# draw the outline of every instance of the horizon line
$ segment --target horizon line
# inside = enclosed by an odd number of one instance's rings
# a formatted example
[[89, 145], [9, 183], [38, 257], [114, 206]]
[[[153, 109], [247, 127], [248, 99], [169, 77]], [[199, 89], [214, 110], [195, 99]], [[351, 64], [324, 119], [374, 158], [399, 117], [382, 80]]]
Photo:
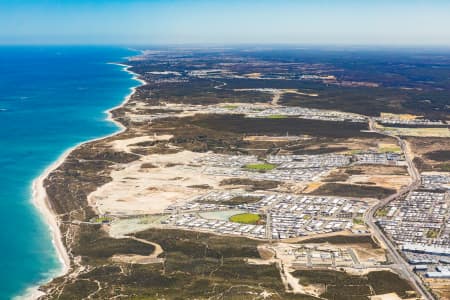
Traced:
[[276, 47], [280, 48], [285, 47], [290, 48], [295, 47], [314, 48], [318, 47], [323, 48], [368, 48], [370, 47], [392, 49], [416, 49], [421, 48], [425, 50], [428, 49], [450, 49], [450, 44], [421, 44], [411, 43], [405, 44], [373, 43], [299, 43], [279, 42], [261, 43], [231, 42], [223, 43], [213, 42], [209, 43], [201, 42], [157, 43], [84, 43], [80, 42], [66, 43], [4, 43], [0, 42], [0, 47], [17, 46], [29, 47], [36, 46], [62, 46], [105, 47], [111, 46], [120, 47], [171, 47], [175, 48], [186, 47], [209, 48], [214, 47], [232, 47], [236, 48], [243, 47]]

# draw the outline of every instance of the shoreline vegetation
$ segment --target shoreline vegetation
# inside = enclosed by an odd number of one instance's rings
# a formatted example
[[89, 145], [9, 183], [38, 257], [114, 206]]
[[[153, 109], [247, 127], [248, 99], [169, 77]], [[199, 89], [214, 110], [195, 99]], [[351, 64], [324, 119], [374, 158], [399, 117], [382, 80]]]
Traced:
[[[284, 216], [300, 199], [287, 194], [302, 195], [316, 199], [320, 195], [361, 198], [370, 194], [384, 199], [411, 182], [406, 167], [392, 166], [381, 150], [397, 150], [395, 138], [373, 131], [372, 118], [337, 112], [314, 111], [310, 118], [302, 117], [304, 108], [288, 108], [282, 105], [274, 106], [265, 94], [226, 88], [231, 70], [243, 77], [266, 60], [260, 58], [252, 65], [237, 56], [245, 64], [229, 65], [220, 73], [215, 66], [223, 67], [223, 59], [215, 53], [180, 52], [152, 52], [119, 65], [143, 85], [134, 87], [121, 104], [108, 110], [108, 120], [119, 127], [114, 133], [82, 143], [70, 149], [36, 181], [35, 201], [44, 207], [44, 215], [54, 219], [49, 222], [54, 240], [65, 274], [38, 288], [45, 294], [37, 295], [39, 299], [140, 298], [194, 299], [238, 297], [250, 294], [272, 299], [345, 299], [348, 286], [328, 286], [334, 282], [324, 282], [320, 289], [304, 286], [291, 271], [309, 265], [287, 253], [284, 249], [291, 247], [299, 249], [311, 246], [293, 244], [303, 240], [303, 235], [321, 239], [320, 243], [330, 245], [332, 251], [341, 249], [351, 256], [350, 248], [367, 263], [369, 274], [371, 266], [377, 264], [399, 275], [405, 284], [400, 285], [400, 292], [415, 294], [408, 278], [409, 273], [386, 265], [390, 261], [385, 248], [377, 248], [359, 233], [378, 232], [369, 227], [365, 230], [366, 213], [376, 202], [376, 197], [350, 202], [356, 207], [350, 214], [337, 212], [324, 221], [332, 224], [336, 216], [342, 222], [332, 230], [308, 229], [320, 221], [311, 213]], [[198, 218], [215, 226], [223, 221], [231, 223], [233, 236], [223, 229], [206, 231], [204, 224], [193, 230], [185, 224]], [[195, 205], [213, 207], [228, 205], [227, 211], [208, 215], [202, 207], [185, 221], [183, 211], [191, 209]], [[352, 292], [361, 299], [398, 290], [390, 288], [375, 292], [367, 283]], [[361, 277], [358, 260], [346, 260], [344, 264], [350, 274]], [[275, 246], [267, 246], [264, 232], [273, 233], [275, 229], [281, 242]], [[269, 192], [281, 196], [272, 203], [285, 206], [272, 212], [273, 205], [262, 200]], [[290, 76], [293, 67], [271, 62], [268, 72], [281, 69]], [[278, 110], [290, 112], [287, 118], [263, 118], [251, 116], [277, 115]], [[232, 113], [223, 109], [228, 102], [239, 107]], [[207, 173], [205, 166], [220, 166], [219, 171]], [[224, 196], [208, 192], [238, 192]], [[109, 221], [102, 222], [102, 215], [115, 216]], [[172, 227], [173, 220], [183, 220], [178, 227]], [[315, 278], [315, 271], [299, 275]], [[254, 210], [260, 199], [264, 210]], [[334, 277], [340, 271], [335, 265], [331, 273]], [[315, 214], [320, 215], [326, 210], [320, 206]], [[406, 160], [396, 154], [394, 162]], [[314, 267], [334, 264], [317, 262]], [[323, 158], [331, 152], [332, 162]], [[225, 173], [221, 168], [229, 168], [234, 173]], [[240, 211], [241, 205], [252, 209]], [[295, 211], [306, 210], [303, 204]], [[221, 86], [217, 76], [226, 82]], [[242, 79], [242, 87], [249, 82]], [[297, 169], [308, 169], [305, 174]]]
[[141, 83], [130, 88], [130, 92], [120, 104], [111, 108], [106, 111], [108, 117], [104, 120], [114, 123], [118, 128], [118, 130], [108, 135], [96, 138], [82, 142], [66, 150], [63, 154], [59, 156], [57, 160], [45, 169], [41, 175], [32, 182], [32, 202], [44, 221], [48, 226], [50, 231], [52, 243], [57, 253], [58, 258], [61, 264], [60, 270], [54, 273], [44, 282], [42, 282], [38, 285], [27, 288], [22, 295], [17, 296], [13, 299], [37, 299], [46, 294], [39, 290], [40, 285], [50, 282], [57, 277], [65, 275], [70, 269], [70, 259], [67, 250], [62, 241], [62, 237], [57, 216], [54, 211], [48, 197], [44, 184], [45, 179], [55, 170], [62, 165], [68, 156], [75, 150], [83, 145], [117, 135], [125, 131], [126, 127], [121, 123], [117, 121], [113, 118], [113, 111], [122, 107], [128, 102], [137, 89], [137, 88], [146, 84], [146, 82], [140, 78], [138, 74], [130, 70], [131, 66], [121, 63], [108, 63], [121, 66], [122, 70], [132, 75], [132, 79]]

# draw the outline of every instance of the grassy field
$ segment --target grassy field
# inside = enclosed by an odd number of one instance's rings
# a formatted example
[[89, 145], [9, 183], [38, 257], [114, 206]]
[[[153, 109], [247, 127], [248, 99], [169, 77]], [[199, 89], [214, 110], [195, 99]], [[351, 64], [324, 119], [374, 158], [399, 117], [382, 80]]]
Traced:
[[242, 213], [244, 214], [239, 214], [232, 216], [231, 216], [229, 220], [232, 222], [247, 224], [255, 224], [261, 219], [260, 215], [256, 214], [248, 213]]
[[268, 116], [267, 117], [267, 118], [272, 119], [284, 119], [288, 117], [285, 115], [270, 115]]
[[439, 231], [436, 229], [430, 229], [426, 234], [427, 238], [437, 238], [439, 234]]
[[363, 220], [358, 218], [354, 218], [353, 221], [354, 224], [359, 225], [364, 225], [364, 221]]
[[382, 208], [382, 209], [377, 210], [375, 214], [376, 217], [383, 217], [387, 215], [388, 211], [386, 208]]
[[110, 217], [102, 216], [104, 217], [100, 217], [94, 218], [92, 219], [91, 222], [98, 223], [112, 222], [110, 221], [114, 220]]
[[277, 165], [265, 163], [261, 163], [259, 164], [249, 164], [245, 165], [245, 168], [249, 170], [262, 171], [269, 171], [277, 167], [275, 166]]
[[223, 107], [227, 109], [232, 110], [236, 109], [240, 106], [236, 105], [224, 105]]

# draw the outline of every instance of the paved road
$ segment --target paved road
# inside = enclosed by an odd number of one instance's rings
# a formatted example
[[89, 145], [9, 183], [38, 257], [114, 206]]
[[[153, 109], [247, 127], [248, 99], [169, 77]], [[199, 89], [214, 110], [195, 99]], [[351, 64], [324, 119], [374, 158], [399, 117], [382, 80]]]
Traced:
[[[380, 133], [394, 138], [397, 140], [405, 156], [405, 159], [408, 165], [408, 171], [413, 181], [407, 187], [400, 190], [396, 193], [382, 200], [374, 206], [369, 209], [364, 218], [366, 223], [369, 227], [376, 238], [384, 244], [393, 262], [396, 266], [395, 270], [399, 271], [403, 278], [409, 279], [410, 282], [423, 299], [431, 300], [435, 298], [425, 286], [423, 282], [409, 266], [409, 265], [400, 254], [398, 250], [392, 242], [380, 229], [375, 223], [374, 216], [375, 212], [390, 202], [409, 193], [415, 189], [420, 185], [420, 174], [413, 162], [406, 142], [397, 136], [381, 133]], [[374, 120], [370, 117], [369, 122], [370, 130], [377, 132], [374, 125]]]

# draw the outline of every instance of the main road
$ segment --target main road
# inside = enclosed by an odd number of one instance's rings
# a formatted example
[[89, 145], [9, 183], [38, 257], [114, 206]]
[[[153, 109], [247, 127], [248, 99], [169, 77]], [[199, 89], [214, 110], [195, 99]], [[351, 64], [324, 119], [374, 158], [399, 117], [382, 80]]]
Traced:
[[375, 127], [375, 123], [372, 117], [369, 120], [369, 127], [371, 131], [395, 138], [398, 142], [405, 157], [408, 166], [408, 171], [413, 181], [406, 187], [401, 189], [396, 193], [385, 198], [369, 209], [364, 217], [366, 223], [375, 237], [385, 245], [386, 249], [390, 255], [392, 262], [396, 265], [396, 269], [404, 278], [408, 279], [415, 289], [421, 296], [423, 298], [429, 300], [435, 299], [434, 295], [430, 293], [430, 292], [419, 277], [409, 266], [409, 265], [401, 255], [396, 247], [393, 243], [380, 229], [376, 223], [375, 224], [374, 216], [377, 210], [383, 207], [392, 201], [408, 194], [420, 186], [420, 174], [412, 160], [408, 146], [404, 140], [397, 136], [389, 134], [378, 132]]

